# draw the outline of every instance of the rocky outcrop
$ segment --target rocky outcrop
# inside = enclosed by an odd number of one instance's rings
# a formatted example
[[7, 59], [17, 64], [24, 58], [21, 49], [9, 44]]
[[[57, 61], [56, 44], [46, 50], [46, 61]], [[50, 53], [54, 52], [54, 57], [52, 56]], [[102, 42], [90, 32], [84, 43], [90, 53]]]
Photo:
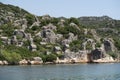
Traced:
[[54, 48], [54, 52], [58, 54], [61, 54], [62, 53], [62, 49], [58, 46], [55, 46]]
[[80, 28], [74, 23], [70, 23], [70, 26], [72, 26], [76, 28], [76, 29], [80, 31]]
[[33, 57], [33, 60], [29, 61], [29, 64], [34, 65], [39, 65], [43, 63], [42, 58], [38, 57]]
[[55, 43], [56, 39], [56, 36], [53, 30], [56, 30], [56, 27], [54, 26], [48, 25], [50, 26], [44, 27], [43, 26], [43, 30], [41, 32], [41, 37], [43, 38], [46, 38], [46, 40], [44, 39], [45, 41], [46, 42], [51, 43]]
[[106, 52], [111, 52], [109, 51], [114, 52], [116, 51], [116, 47], [114, 45], [114, 41], [110, 38], [108, 39], [104, 39], [104, 48]]
[[76, 63], [85, 62], [89, 62], [88, 53], [90, 52], [86, 50], [87, 51], [83, 51], [73, 52], [68, 49], [66, 49], [64, 55], [65, 53], [65, 58], [67, 62], [68, 60], [68, 63]]
[[32, 43], [29, 47], [30, 50], [32, 51], [36, 51], [37, 50], [37, 46], [36, 45]]
[[115, 60], [110, 56], [106, 56], [106, 57], [95, 60], [93, 60], [93, 62], [98, 63], [107, 63], [114, 62], [118, 62]]
[[18, 64], [23, 65], [28, 65], [28, 61], [25, 59], [22, 60], [18, 62], [20, 63]]
[[8, 65], [8, 63], [5, 59], [4, 61], [0, 61], [0, 65]]
[[79, 38], [72, 33], [69, 33], [69, 37], [68, 38], [71, 42], [78, 39]]
[[43, 64], [43, 62], [41, 58], [39, 57], [33, 57], [32, 60], [28, 60], [24, 59], [20, 61], [19, 62], [20, 65], [38, 65]]
[[86, 47], [87, 43], [90, 43], [92, 46], [93, 51], [95, 48], [95, 41], [92, 39], [86, 39], [86, 41], [82, 43], [83, 49], [86, 50]]
[[61, 34], [56, 34], [56, 42], [59, 42], [57, 43], [61, 42], [61, 41], [63, 37], [63, 35]]
[[27, 21], [24, 17], [23, 19], [15, 20], [13, 24], [13, 26], [18, 27], [19, 27], [24, 30], [27, 28]]
[[24, 30], [18, 30], [16, 29], [13, 33], [13, 35], [19, 35], [21, 38], [25, 38], [26, 36], [26, 32], [25, 34]]

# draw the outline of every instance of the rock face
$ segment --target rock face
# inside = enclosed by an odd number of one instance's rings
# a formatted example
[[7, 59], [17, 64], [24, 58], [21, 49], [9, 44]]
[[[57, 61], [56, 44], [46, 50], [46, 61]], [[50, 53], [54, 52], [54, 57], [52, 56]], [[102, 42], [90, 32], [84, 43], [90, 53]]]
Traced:
[[105, 57], [104, 53], [99, 49], [96, 49], [92, 51], [91, 54], [91, 60], [95, 60], [100, 59]]
[[65, 58], [68, 62], [73, 63], [85, 62], [89, 62], [89, 60], [88, 55], [89, 51], [82, 51], [76, 52], [72, 52], [68, 49], [66, 49], [64, 55], [65, 53]]
[[104, 50], [100, 49], [97, 49], [93, 50], [89, 56], [91, 62], [99, 62], [97, 63], [102, 62], [117, 62], [113, 59], [114, 58], [109, 55], [107, 54], [106, 53]]
[[92, 46], [93, 51], [95, 48], [95, 43], [93, 39], [87, 39], [86, 41], [82, 43], [83, 49], [86, 50], [86, 47], [87, 43], [90, 43]]
[[97, 59], [98, 60], [93, 60], [93, 62], [101, 63], [112, 62], [117, 62], [110, 56], [106, 56], [108, 57]]
[[47, 25], [49, 26], [43, 26], [43, 30], [41, 32], [41, 37], [44, 38], [45, 42], [51, 43], [55, 43], [56, 39], [56, 36], [53, 30], [56, 30], [56, 26], [54, 26], [51, 24]]
[[113, 40], [110, 38], [109, 39], [105, 39], [104, 42], [104, 47], [106, 52], [111, 52], [109, 51], [114, 52], [115, 52], [116, 48], [115, 48]]

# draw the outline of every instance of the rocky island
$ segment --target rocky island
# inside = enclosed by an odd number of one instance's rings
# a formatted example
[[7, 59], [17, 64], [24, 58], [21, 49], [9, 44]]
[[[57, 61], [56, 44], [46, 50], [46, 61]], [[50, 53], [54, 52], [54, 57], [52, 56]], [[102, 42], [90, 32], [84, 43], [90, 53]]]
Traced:
[[86, 63], [90, 62], [94, 63], [113, 62], [119, 62], [120, 57], [120, 20], [116, 20], [111, 18], [107, 16], [95, 17], [97, 16], [73, 18], [75, 17], [68, 18], [62, 17], [57, 18], [49, 16], [50, 15], [37, 16], [30, 13], [16, 6], [0, 3], [0, 65], [17, 64], [24, 65], [28, 64], [32, 65], [39, 64], [48, 64], [53, 63], [57, 64], [64, 63]]

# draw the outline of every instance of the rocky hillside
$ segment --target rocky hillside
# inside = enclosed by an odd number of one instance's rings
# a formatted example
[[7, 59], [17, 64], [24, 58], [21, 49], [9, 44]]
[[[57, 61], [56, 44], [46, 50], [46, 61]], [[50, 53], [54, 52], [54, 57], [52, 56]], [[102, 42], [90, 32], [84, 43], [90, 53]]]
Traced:
[[114, 62], [118, 60], [119, 60], [120, 40], [119, 35], [120, 37], [120, 20], [116, 20], [111, 18], [107, 16], [97, 17], [87, 17], [73, 18], [75, 17], [67, 18], [61, 17], [57, 18], [49, 16], [50, 15], [38, 16], [34, 15], [16, 6], [8, 5], [0, 3], [0, 45], [1, 50], [0, 55], [0, 59], [2, 64], [5, 64], [5, 61], [11, 64], [18, 64], [16, 63], [25, 64], [39, 64], [43, 62], [67, 63], [82, 62]]

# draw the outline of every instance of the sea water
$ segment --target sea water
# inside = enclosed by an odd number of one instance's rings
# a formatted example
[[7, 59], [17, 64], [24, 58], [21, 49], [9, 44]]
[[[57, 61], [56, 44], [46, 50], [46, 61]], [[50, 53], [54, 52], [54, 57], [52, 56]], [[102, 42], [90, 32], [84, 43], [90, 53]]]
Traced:
[[23, 66], [0, 66], [0, 80], [120, 80], [120, 63], [103, 63], [101, 64], [64, 64], [48, 65], [37, 65], [29, 66], [31, 65], [27, 66], [29, 65]]

